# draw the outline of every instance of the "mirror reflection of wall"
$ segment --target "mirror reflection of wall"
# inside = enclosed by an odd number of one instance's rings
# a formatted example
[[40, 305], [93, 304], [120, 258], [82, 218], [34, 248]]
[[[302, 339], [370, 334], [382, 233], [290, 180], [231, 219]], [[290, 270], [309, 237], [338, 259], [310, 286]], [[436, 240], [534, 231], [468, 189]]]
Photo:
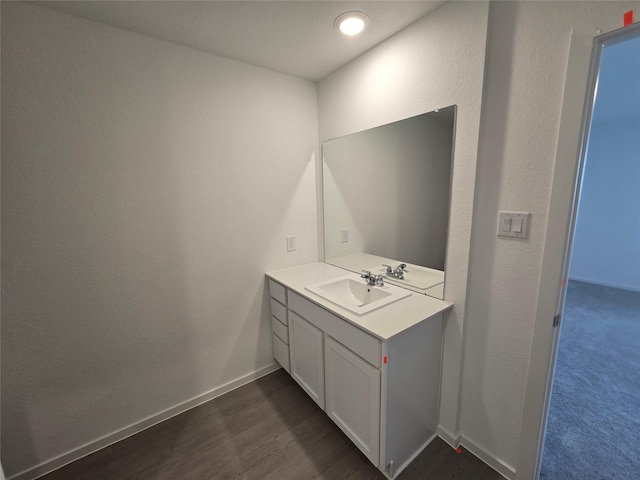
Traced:
[[[455, 105], [428, 113], [325, 142], [323, 146], [323, 166], [325, 261], [341, 266], [341, 258], [355, 254], [364, 253], [439, 270], [444, 270], [449, 212], [451, 167], [455, 117]], [[353, 265], [351, 269], [359, 271], [373, 265]]]

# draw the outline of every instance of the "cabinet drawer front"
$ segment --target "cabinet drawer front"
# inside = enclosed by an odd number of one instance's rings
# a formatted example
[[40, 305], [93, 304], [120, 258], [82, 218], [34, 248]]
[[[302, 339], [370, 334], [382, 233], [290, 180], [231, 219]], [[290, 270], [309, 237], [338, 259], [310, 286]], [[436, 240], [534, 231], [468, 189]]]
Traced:
[[381, 341], [375, 337], [351, 324], [301, 296], [293, 292], [288, 291], [289, 308], [322, 330], [327, 334], [377, 368], [381, 367]]
[[288, 325], [287, 315], [287, 311], [285, 306], [281, 304], [277, 301], [271, 297], [271, 312], [272, 316], [276, 318], [285, 325]]
[[285, 344], [289, 345], [288, 332], [288, 327], [280, 322], [278, 319], [272, 316], [271, 320], [272, 326], [272, 332], [282, 340]]
[[278, 283], [270, 279], [269, 280], [269, 288], [270, 296], [276, 299], [282, 304], [286, 305], [287, 303], [286, 295], [286, 291], [285, 287]]
[[272, 337], [274, 357], [279, 364], [290, 374], [290, 366], [289, 349], [288, 345], [283, 342], [279, 337], [274, 334], [273, 333]]

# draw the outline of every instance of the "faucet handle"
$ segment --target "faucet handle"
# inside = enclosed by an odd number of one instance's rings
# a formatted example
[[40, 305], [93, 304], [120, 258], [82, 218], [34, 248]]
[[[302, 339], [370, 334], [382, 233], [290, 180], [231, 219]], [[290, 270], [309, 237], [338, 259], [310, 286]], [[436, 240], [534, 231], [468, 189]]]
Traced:
[[389, 275], [393, 273], [393, 269], [392, 269], [391, 265], [386, 264], [382, 264], [383, 267], [386, 267], [386, 274]]
[[367, 279], [371, 277], [371, 272], [372, 271], [363, 269], [362, 272], [361, 278], [367, 278]]

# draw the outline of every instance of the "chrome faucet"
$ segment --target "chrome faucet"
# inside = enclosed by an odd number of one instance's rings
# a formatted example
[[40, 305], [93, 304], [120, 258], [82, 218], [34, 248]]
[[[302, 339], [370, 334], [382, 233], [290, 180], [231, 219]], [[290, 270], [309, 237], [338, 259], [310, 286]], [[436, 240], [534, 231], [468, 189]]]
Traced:
[[366, 280], [368, 285], [375, 286], [384, 286], [384, 277], [382, 274], [376, 275], [377, 274], [372, 274], [371, 271], [367, 270], [362, 270], [363, 274], [360, 277]]
[[404, 273], [409, 271], [405, 269], [407, 268], [405, 263], [400, 263], [395, 269], [390, 266], [391, 265], [383, 264], [383, 266], [386, 267], [386, 275], [395, 278], [402, 280], [404, 279]]

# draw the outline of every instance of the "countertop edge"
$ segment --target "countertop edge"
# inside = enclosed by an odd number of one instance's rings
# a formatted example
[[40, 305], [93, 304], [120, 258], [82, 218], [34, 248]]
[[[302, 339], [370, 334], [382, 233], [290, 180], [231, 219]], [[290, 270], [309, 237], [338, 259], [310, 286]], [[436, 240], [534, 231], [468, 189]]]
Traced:
[[[266, 277], [280, 284], [322, 308], [326, 309], [335, 315], [374, 336], [385, 341], [418, 324], [453, 308], [453, 304], [413, 291], [411, 297], [384, 307], [377, 311], [360, 316], [352, 313], [305, 289], [305, 285], [320, 282], [331, 278], [350, 274], [357, 277], [357, 274], [338, 267], [320, 262], [313, 262], [306, 264], [265, 272]], [[390, 324], [389, 317], [401, 317], [402, 321]], [[403, 303], [406, 299], [410, 302]]]

